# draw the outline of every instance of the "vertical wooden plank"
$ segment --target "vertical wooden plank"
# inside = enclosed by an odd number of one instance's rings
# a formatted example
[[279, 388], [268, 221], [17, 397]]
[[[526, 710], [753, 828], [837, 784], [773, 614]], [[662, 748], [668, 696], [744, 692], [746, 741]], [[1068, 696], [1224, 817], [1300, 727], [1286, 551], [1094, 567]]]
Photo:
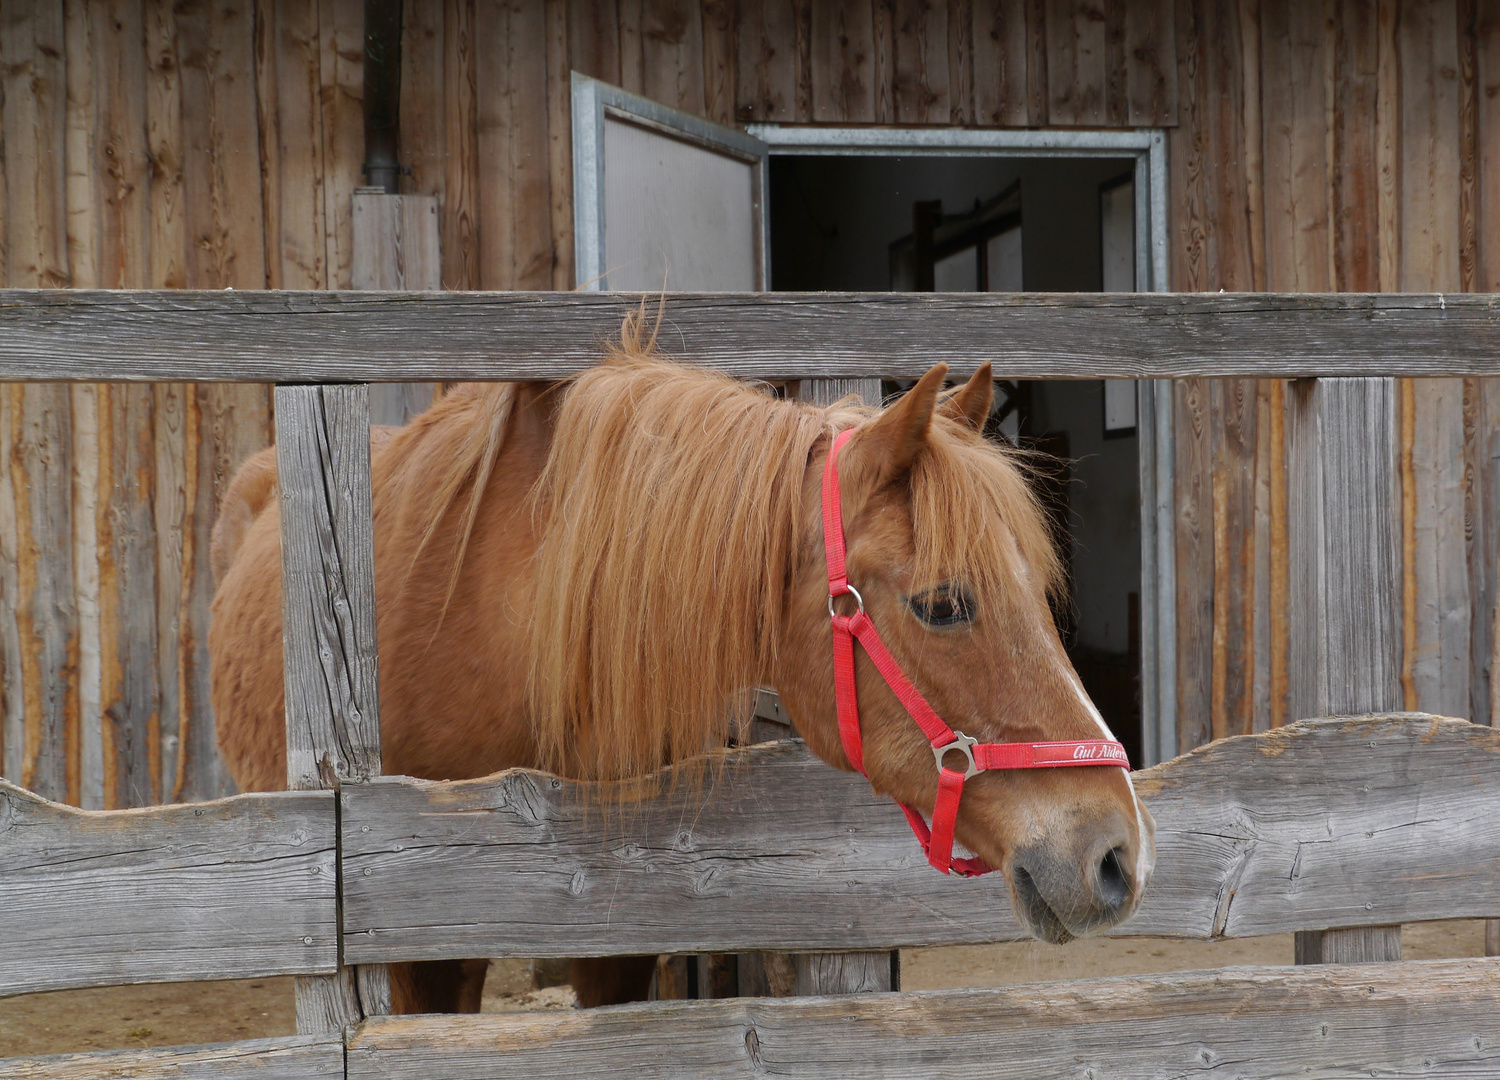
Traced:
[[400, 104], [400, 163], [410, 169], [410, 176], [403, 181], [401, 191], [443, 198], [446, 154], [445, 87], [448, 59], [445, 55], [445, 5], [418, 0], [407, 0], [403, 5], [402, 24]]
[[[1397, 486], [1397, 384], [1392, 378], [1298, 380], [1292, 384], [1289, 449], [1291, 563], [1292, 587], [1300, 602], [1293, 607], [1291, 700], [1293, 717], [1381, 711], [1400, 707], [1400, 503]], [[1299, 932], [1295, 948], [1298, 964], [1400, 960], [1400, 926]]]
[[[1248, 711], [1249, 731], [1259, 734], [1273, 726], [1271, 701], [1272, 637], [1274, 632], [1272, 614], [1272, 544], [1274, 511], [1272, 474], [1273, 458], [1271, 447], [1272, 430], [1271, 413], [1272, 389], [1279, 381], [1262, 379], [1253, 384], [1255, 399], [1255, 432], [1253, 440], [1253, 497], [1251, 501], [1252, 518], [1246, 527], [1253, 553], [1249, 563], [1252, 588], [1245, 613], [1250, 625], [1246, 634], [1251, 657], [1248, 665], [1249, 695]], [[1282, 464], [1278, 456], [1274, 463]]]
[[1397, 483], [1397, 389], [1393, 379], [1324, 379], [1293, 382], [1288, 460], [1292, 590], [1299, 601], [1292, 611], [1292, 718], [1399, 708], [1401, 655], [1399, 629], [1399, 499]]
[[1463, 400], [1465, 515], [1470, 606], [1469, 679], [1469, 718], [1476, 723], [1495, 725], [1494, 698], [1495, 615], [1500, 596], [1497, 586], [1497, 561], [1500, 557], [1500, 443], [1500, 396], [1492, 379], [1464, 379]]
[[1325, 40], [1322, 4], [1305, 4], [1287, 0], [1261, 0], [1262, 118], [1264, 129], [1264, 195], [1266, 209], [1267, 287], [1281, 291], [1327, 291], [1332, 285], [1330, 269], [1327, 139], [1327, 117], [1325, 109]]
[[1028, 123], [1032, 126], [1044, 126], [1051, 122], [1049, 117], [1048, 22], [1047, 14], [1048, 0], [1026, 0], [1027, 44], [1026, 70]]
[[104, 744], [103, 675], [100, 606], [99, 520], [102, 493], [107, 506], [109, 489], [100, 486], [99, 408], [101, 392], [108, 401], [108, 387], [84, 384], [71, 386], [73, 473], [73, 584], [79, 619], [77, 683], [78, 710], [77, 749], [79, 776], [78, 805], [84, 809], [106, 809]]
[[1270, 580], [1269, 619], [1270, 625], [1269, 724], [1277, 728], [1288, 722], [1289, 657], [1290, 635], [1288, 610], [1290, 598], [1289, 528], [1288, 523], [1289, 503], [1286, 463], [1285, 397], [1288, 384], [1282, 380], [1272, 380], [1270, 386], [1269, 451], [1271, 517], [1269, 562]]
[[1210, 740], [1212, 733], [1214, 552], [1213, 535], [1211, 381], [1203, 379], [1183, 379], [1175, 381], [1174, 477], [1177, 524], [1175, 543], [1177, 588], [1178, 746], [1161, 748], [1164, 756], [1185, 752]]
[[[281, 536], [288, 787], [294, 790], [328, 788], [380, 774], [380, 744], [367, 386], [277, 386], [276, 388], [278, 482], [281, 493]], [[352, 970], [344, 969], [336, 976], [298, 979], [296, 988], [298, 1032], [342, 1031], [364, 1015]]]
[[740, 0], [739, 55], [737, 75], [736, 114], [743, 121], [795, 121], [797, 105], [797, 8], [794, 0]]
[[[738, 50], [737, 23], [737, 6], [733, 0], [704, 0], [702, 8], [704, 103], [704, 115], [714, 122], [727, 125], [735, 124], [735, 78]], [[563, 76], [565, 81], [568, 72], [564, 69]], [[571, 259], [571, 239], [568, 247]]]
[[1131, 126], [1173, 126], [1178, 122], [1177, 101], [1177, 83], [1178, 73], [1174, 8], [1173, 0], [1140, 0], [1125, 4], [1126, 123]]
[[550, 289], [554, 256], [549, 208], [550, 189], [546, 101], [547, 87], [545, 16], [543, 6], [523, 0], [481, 0], [476, 10], [476, 65], [479, 117], [478, 150], [481, 172], [488, 180], [479, 188], [480, 228], [480, 286], [487, 289]]
[[1461, 287], [1459, 256], [1461, 233], [1459, 222], [1460, 106], [1459, 66], [1455, 0], [1429, 0], [1425, 3], [1402, 5], [1398, 39], [1401, 88], [1401, 230], [1400, 289], [1412, 291], [1458, 291]]
[[822, 123], [872, 123], [875, 119], [874, 68], [874, 16], [871, 0], [829, 0], [812, 6], [811, 57], [814, 121]]
[[320, 50], [319, 70], [321, 83], [323, 184], [325, 243], [325, 288], [351, 288], [352, 275], [352, 193], [364, 181], [360, 170], [363, 162], [363, 0], [317, 0]]
[[1175, 204], [1171, 219], [1173, 288], [1179, 291], [1195, 291], [1208, 288], [1207, 209], [1207, 68], [1204, 62], [1205, 32], [1203, 7], [1207, 0], [1178, 0], [1177, 8], [1180, 73], [1179, 126], [1168, 133], [1170, 182]]
[[104, 710], [107, 790], [106, 805], [112, 808], [150, 805], [159, 801], [160, 698], [157, 677], [157, 595], [154, 505], [154, 391], [148, 383], [113, 385], [101, 399], [101, 516], [100, 539], [101, 581], [102, 699]]
[[20, 774], [22, 786], [53, 800], [68, 802], [76, 800], [76, 758], [69, 760], [69, 726], [76, 721], [77, 614], [72, 585], [72, 437], [68, 387], [57, 384], [13, 384], [5, 388], [11, 400], [13, 441], [8, 453], [17, 520], [17, 616], [24, 708], [24, 745]]
[[1415, 593], [1415, 653], [1409, 665], [1418, 709], [1445, 715], [1468, 717], [1471, 702], [1469, 685], [1471, 632], [1465, 511], [1463, 408], [1463, 379], [1422, 379], [1413, 381], [1414, 422], [1412, 430], [1411, 473], [1415, 501], [1412, 538]]
[[1212, 601], [1213, 629], [1212, 732], [1214, 739], [1251, 732], [1253, 724], [1255, 565], [1257, 388], [1254, 380], [1214, 379], [1211, 396], [1214, 448], [1212, 472], [1214, 573]]
[[184, 611], [191, 599], [184, 589], [185, 539], [191, 525], [187, 517], [192, 498], [185, 417], [187, 390], [182, 384], [160, 383], [153, 385], [154, 443], [152, 457], [154, 496], [153, 525], [156, 542], [156, 646], [157, 686], [160, 697], [161, 757], [157, 788], [163, 802], [180, 801], [188, 767], [184, 743], [193, 718], [185, 707], [183, 653]]
[[948, 6], [939, 0], [894, 0], [895, 119], [899, 123], [948, 123], [951, 117], [948, 39]]
[[619, 52], [619, 85], [630, 92], [640, 94], [644, 92], [644, 72], [641, 34], [644, 0], [615, 0], [618, 11], [617, 40]]
[[1003, 4], [976, 3], [972, 5], [973, 29], [973, 85], [975, 123], [988, 126], [1024, 126], [1027, 122], [1027, 31], [1025, 6], [1019, 3]]
[[570, 61], [573, 69], [581, 73], [614, 85], [620, 84], [619, 15], [616, 0], [569, 0]]
[[180, 288], [186, 286], [183, 169], [183, 138], [176, 27], [171, 0], [146, 0], [144, 23], [147, 60], [146, 135], [150, 164], [150, 282], [154, 288]]
[[273, 288], [320, 289], [329, 287], [327, 196], [325, 189], [325, 151], [321, 43], [317, 6], [288, 0], [271, 0], [262, 6], [260, 44], [257, 53], [257, 87], [262, 99], [268, 281]]
[[1047, 0], [1047, 53], [1049, 100], [1049, 123], [1056, 125], [1099, 126], [1106, 123], [1105, 91], [1107, 79], [1106, 58], [1107, 44], [1106, 20], [1103, 0]]
[[479, 289], [480, 275], [477, 82], [474, 0], [445, 0], [444, 33], [444, 125], [445, 131], [444, 202], [440, 209], [444, 288], [456, 290]]
[[1479, 229], [1478, 182], [1478, 104], [1477, 0], [1456, 0], [1457, 46], [1459, 61], [1459, 277], [1461, 290], [1472, 291], [1476, 290], [1479, 275], [1478, 258]]
[[378, 657], [376, 652], [367, 387], [357, 385], [276, 387], [278, 481], [281, 493], [282, 566], [289, 790], [312, 790], [379, 775]]
[[[363, 192], [353, 195], [352, 212], [353, 288], [362, 289], [429, 291], [441, 288], [439, 243], [438, 200], [434, 196], [398, 195]], [[370, 424], [401, 426], [431, 405], [436, 388], [434, 383], [389, 383], [372, 386], [368, 392]]]
[[1105, 29], [1104, 67], [1105, 71], [1104, 110], [1106, 126], [1113, 128], [1126, 127], [1128, 107], [1125, 49], [1126, 0], [1104, 0], [1103, 9]]
[[1402, 183], [1401, 90], [1400, 59], [1397, 39], [1399, 26], [1399, 0], [1377, 0], [1376, 145], [1379, 288], [1383, 291], [1397, 291], [1400, 287], [1401, 247], [1401, 187]]
[[1479, 256], [1476, 289], [1485, 292], [1500, 292], [1500, 4], [1481, 3], [1476, 18], [1475, 30], [1477, 114], [1476, 121], [1477, 165]]
[[643, 94], [648, 98], [697, 115], [704, 115], [703, 45], [701, 8], [697, 0], [642, 0], [641, 42], [643, 63]]
[[951, 0], [948, 16], [948, 62], [950, 93], [950, 124], [967, 126], [974, 122], [974, 43], [973, 39], [974, 17], [972, 0]]
[[571, 108], [571, 80], [568, 53], [567, 0], [546, 0], [545, 9], [547, 44], [547, 92], [551, 242], [553, 254], [551, 289], [568, 290], [575, 286], [573, 220], [573, 198]]
[[1330, 132], [1333, 143], [1330, 166], [1333, 261], [1333, 287], [1339, 291], [1375, 291], [1379, 285], [1377, 132], [1378, 10], [1362, 0], [1338, 0], [1334, 28], [1334, 91], [1330, 98]]
[[873, 90], [876, 123], [894, 124], [896, 116], [896, 19], [894, 7], [895, 0], [873, 0], [872, 20], [874, 37]]
[[0, 387], [0, 454], [5, 458], [0, 464], [0, 774], [13, 783], [21, 784], [25, 749], [25, 705], [19, 618], [21, 609], [19, 540], [16, 492], [12, 479], [11, 454], [16, 441], [11, 389]]

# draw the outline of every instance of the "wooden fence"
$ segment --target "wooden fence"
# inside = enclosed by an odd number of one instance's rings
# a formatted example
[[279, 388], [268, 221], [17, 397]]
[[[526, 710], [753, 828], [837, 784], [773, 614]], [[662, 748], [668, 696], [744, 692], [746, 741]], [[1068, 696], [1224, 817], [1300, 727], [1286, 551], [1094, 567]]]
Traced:
[[[779, 950], [826, 952], [1019, 938], [1003, 889], [932, 874], [889, 805], [787, 742], [730, 752], [705, 789], [648, 776], [605, 812], [592, 788], [523, 770], [455, 784], [379, 777], [365, 381], [556, 376], [586, 364], [635, 297], [0, 292], [0, 379], [275, 379], [283, 527], [290, 792], [139, 811], [79, 812], [0, 786], [0, 995], [84, 985], [297, 974], [299, 1036], [234, 1044], [0, 1062], [0, 1075], [22, 1077], [477, 1077], [599, 1074], [945, 1076], [1178, 1075], [1230, 1067], [1240, 1076], [1278, 1076], [1311, 1063], [1326, 1078], [1435, 1070], [1500, 1079], [1500, 965], [1485, 960], [1232, 970], [964, 991], [648, 1004], [580, 1014], [389, 1018], [383, 963], [433, 957]], [[1343, 557], [1360, 478], [1381, 480], [1383, 426], [1348, 422], [1390, 404], [1383, 378], [1307, 383], [1296, 447], [1320, 480], [1304, 493], [1294, 565], [1331, 602], [1314, 606], [1304, 700], [1320, 712], [1375, 711], [1224, 741], [1136, 775], [1158, 824], [1158, 869], [1140, 913], [1117, 933], [1211, 939], [1298, 930], [1300, 959], [1398, 959], [1400, 922], [1500, 915], [1500, 731], [1389, 709], [1386, 565]], [[938, 357], [961, 369], [994, 359], [1000, 377], [1500, 373], [1500, 311], [1492, 297], [844, 297], [674, 297], [663, 340], [674, 350], [754, 378], [904, 376]], [[1379, 554], [1389, 525], [1377, 490], [1358, 541]]]

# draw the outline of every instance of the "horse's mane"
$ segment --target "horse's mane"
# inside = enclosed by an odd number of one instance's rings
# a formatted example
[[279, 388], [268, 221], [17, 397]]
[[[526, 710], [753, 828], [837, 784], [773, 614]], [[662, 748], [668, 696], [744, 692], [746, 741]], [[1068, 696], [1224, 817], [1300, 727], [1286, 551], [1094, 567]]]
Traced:
[[[825, 408], [781, 399], [722, 375], [660, 360], [633, 322], [609, 360], [577, 377], [560, 401], [549, 459], [533, 497], [542, 536], [534, 567], [536, 587], [530, 688], [543, 760], [553, 770], [600, 780], [635, 776], [721, 745], [748, 703], [744, 692], [770, 667], [795, 568], [805, 469], [819, 437], [873, 417], [875, 410], [843, 404]], [[1014, 457], [954, 421], [938, 420], [911, 476], [916, 579], [936, 581], [958, 573], [981, 595], [1012, 588], [1028, 566], [1049, 588], [1057, 582], [1058, 564], [1046, 526]]]

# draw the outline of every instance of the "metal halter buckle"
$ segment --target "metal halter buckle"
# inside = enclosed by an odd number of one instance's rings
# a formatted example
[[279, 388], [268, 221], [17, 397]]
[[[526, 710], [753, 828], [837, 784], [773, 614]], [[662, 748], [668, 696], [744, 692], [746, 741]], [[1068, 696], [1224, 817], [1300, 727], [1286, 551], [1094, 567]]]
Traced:
[[851, 585], [845, 583], [844, 592], [837, 594], [830, 592], [828, 599], [828, 608], [830, 617], [836, 617], [834, 603], [838, 595], [852, 595], [858, 605], [856, 614], [862, 614], [864, 610], [864, 603], [861, 594]]
[[966, 780], [976, 775], [981, 771], [975, 758], [974, 747], [978, 745], [978, 740], [968, 736], [961, 732], [955, 731], [953, 741], [941, 746], [933, 746], [933, 751], [937, 767], [941, 773], [945, 768], [944, 759], [947, 752], [956, 751], [961, 753], [967, 758], [967, 766], [964, 776]]

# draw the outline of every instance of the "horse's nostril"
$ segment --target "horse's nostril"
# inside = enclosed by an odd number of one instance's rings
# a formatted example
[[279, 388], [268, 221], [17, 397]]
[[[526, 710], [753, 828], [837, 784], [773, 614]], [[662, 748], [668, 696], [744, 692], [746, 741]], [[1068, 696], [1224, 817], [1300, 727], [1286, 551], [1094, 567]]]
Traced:
[[1128, 903], [1131, 893], [1130, 884], [1123, 870], [1121, 862], [1122, 848], [1116, 847], [1110, 850], [1100, 862], [1098, 875], [1100, 899], [1111, 910], [1118, 910]]

